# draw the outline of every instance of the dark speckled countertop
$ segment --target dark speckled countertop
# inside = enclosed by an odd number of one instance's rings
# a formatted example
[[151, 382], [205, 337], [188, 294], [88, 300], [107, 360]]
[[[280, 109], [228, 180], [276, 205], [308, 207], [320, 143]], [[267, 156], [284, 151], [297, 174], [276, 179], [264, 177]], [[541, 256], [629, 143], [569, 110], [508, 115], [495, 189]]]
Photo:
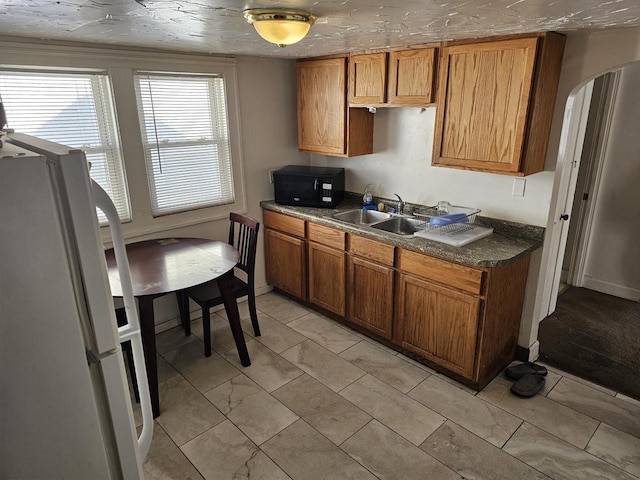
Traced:
[[[475, 223], [495, 228], [493, 234], [462, 247], [456, 247], [414, 236], [399, 236], [362, 225], [355, 225], [332, 219], [331, 215], [339, 212], [361, 207], [361, 195], [347, 195], [344, 201], [336, 209], [316, 208], [280, 205], [271, 200], [260, 202], [262, 208], [290, 215], [295, 217], [336, 228], [414, 251], [473, 266], [494, 267], [509, 264], [530, 253], [542, 245], [544, 234], [544, 228], [478, 216]], [[410, 205], [419, 210], [420, 205]], [[396, 204], [390, 200], [388, 204]]]

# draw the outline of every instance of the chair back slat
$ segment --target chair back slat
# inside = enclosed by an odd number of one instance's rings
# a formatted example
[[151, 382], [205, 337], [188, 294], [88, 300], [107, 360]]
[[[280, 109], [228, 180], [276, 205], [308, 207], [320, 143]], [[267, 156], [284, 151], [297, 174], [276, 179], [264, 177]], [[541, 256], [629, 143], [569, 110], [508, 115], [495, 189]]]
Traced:
[[257, 246], [258, 234], [260, 224], [254, 219], [250, 217], [235, 213], [230, 213], [229, 244], [236, 248], [240, 254], [240, 258], [236, 267], [242, 270], [252, 277], [255, 269], [255, 258]]

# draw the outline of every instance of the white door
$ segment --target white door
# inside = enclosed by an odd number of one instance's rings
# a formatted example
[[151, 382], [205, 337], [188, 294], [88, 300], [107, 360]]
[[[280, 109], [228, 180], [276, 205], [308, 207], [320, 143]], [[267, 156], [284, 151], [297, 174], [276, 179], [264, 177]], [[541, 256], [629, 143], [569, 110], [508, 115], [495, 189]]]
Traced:
[[551, 314], [555, 311], [569, 226], [568, 220], [570, 218], [584, 140], [593, 86], [593, 80], [585, 85], [569, 100], [565, 117], [565, 122], [569, 122], [567, 132], [561, 140], [560, 153], [557, 164], [556, 175], [560, 182], [558, 197], [555, 211], [549, 212], [553, 220], [553, 224], [550, 230], [551, 234], [550, 245], [552, 258], [555, 258], [555, 268], [547, 273], [545, 284], [545, 298], [549, 300], [547, 314]]

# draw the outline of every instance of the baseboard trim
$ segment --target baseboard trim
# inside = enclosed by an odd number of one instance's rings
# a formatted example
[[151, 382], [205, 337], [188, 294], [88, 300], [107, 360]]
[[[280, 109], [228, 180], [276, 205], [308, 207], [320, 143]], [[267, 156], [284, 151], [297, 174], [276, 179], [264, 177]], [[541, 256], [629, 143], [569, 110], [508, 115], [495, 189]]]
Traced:
[[516, 346], [515, 359], [519, 361], [526, 362], [528, 361], [532, 362], [537, 360], [539, 356], [539, 342], [536, 340], [533, 344], [528, 347], [523, 347], [519, 345]]
[[[156, 334], [181, 325], [182, 323], [178, 315], [155, 325]], [[195, 303], [191, 302], [190, 305], [190, 315], [191, 321], [199, 319], [202, 317], [200, 308]], [[268, 293], [274, 289], [271, 285], [266, 285], [261, 287], [255, 288], [256, 297]], [[216, 312], [224, 309], [222, 304], [211, 309], [212, 312]], [[238, 301], [238, 303], [246, 302], [248, 297], [241, 297]]]
[[603, 293], [622, 298], [634, 301], [640, 301], [640, 289], [625, 286], [587, 276], [583, 276], [582, 287], [594, 290]]

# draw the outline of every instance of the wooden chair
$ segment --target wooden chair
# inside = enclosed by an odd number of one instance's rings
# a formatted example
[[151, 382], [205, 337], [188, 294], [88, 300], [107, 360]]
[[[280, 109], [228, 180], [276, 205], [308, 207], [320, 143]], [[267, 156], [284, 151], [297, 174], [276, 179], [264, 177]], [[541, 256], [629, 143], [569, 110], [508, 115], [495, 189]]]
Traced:
[[[255, 267], [255, 260], [259, 228], [260, 224], [255, 219], [235, 213], [230, 213], [230, 226], [228, 243], [236, 248], [240, 254], [240, 258], [236, 267], [244, 272], [247, 277], [246, 282], [234, 275], [233, 284], [233, 289], [236, 299], [246, 295], [248, 299], [249, 310], [254, 333], [257, 337], [261, 335], [257, 316], [254, 285]], [[183, 326], [186, 334], [190, 334], [190, 325], [188, 299], [192, 299], [201, 307], [203, 323], [205, 350], [205, 356], [211, 356], [210, 308], [223, 304], [223, 299], [216, 280], [177, 293], [178, 303]]]

